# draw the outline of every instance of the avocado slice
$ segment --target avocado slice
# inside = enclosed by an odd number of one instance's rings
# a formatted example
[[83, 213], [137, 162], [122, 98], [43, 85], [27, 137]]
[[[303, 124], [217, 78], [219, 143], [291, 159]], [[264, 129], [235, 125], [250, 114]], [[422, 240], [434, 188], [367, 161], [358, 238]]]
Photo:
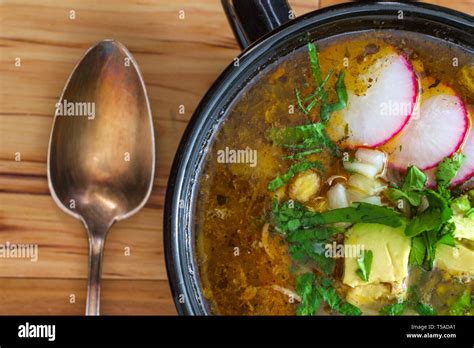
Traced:
[[474, 241], [474, 214], [472, 214], [467, 217], [462, 216], [462, 215], [457, 214], [453, 216], [453, 220], [456, 226], [455, 232], [454, 233], [454, 237], [458, 239], [467, 239], [473, 241]]
[[411, 244], [410, 238], [404, 235], [405, 225], [396, 228], [379, 224], [369, 223], [357, 223], [346, 232], [345, 242], [345, 246], [357, 246], [362, 247], [366, 250], [371, 250], [373, 254], [372, 264], [368, 282], [361, 279], [356, 273], [358, 268], [357, 257], [345, 257], [344, 262], [344, 268], [343, 283], [353, 287], [370, 284], [402, 282], [408, 276], [408, 263]]
[[465, 246], [463, 243], [458, 242], [454, 247], [442, 244], [438, 245], [436, 252], [436, 257], [435, 261], [436, 267], [441, 269], [455, 276], [474, 276], [474, 251]]

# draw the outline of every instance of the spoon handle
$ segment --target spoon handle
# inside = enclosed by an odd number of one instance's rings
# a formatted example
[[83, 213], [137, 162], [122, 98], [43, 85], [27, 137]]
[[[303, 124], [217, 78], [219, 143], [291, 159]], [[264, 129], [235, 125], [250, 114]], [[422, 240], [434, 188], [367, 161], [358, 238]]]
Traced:
[[100, 303], [100, 281], [101, 275], [102, 259], [104, 247], [104, 238], [98, 237], [91, 237], [89, 240], [89, 265], [88, 288], [86, 308], [86, 315], [91, 316], [99, 315]]

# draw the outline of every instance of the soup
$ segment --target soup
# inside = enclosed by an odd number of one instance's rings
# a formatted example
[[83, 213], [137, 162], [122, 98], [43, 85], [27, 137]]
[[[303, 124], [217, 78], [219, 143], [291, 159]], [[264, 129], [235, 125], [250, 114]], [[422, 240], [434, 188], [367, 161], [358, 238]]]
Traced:
[[350, 34], [313, 43], [290, 53], [262, 71], [240, 94], [229, 110], [225, 121], [209, 151], [201, 178], [196, 215], [196, 253], [203, 293], [213, 314], [234, 315], [338, 315], [472, 314], [472, 277], [474, 273], [474, 195], [471, 178], [474, 172], [474, 149], [469, 106], [473, 101], [474, 77], [473, 53], [453, 44], [411, 32], [385, 30]]

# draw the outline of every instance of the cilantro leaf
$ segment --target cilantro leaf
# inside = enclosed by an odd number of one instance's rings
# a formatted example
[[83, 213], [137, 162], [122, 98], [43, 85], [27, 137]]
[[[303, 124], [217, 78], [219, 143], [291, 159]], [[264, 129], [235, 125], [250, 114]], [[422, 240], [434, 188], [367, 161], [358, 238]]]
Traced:
[[283, 186], [293, 178], [297, 174], [308, 170], [314, 168], [321, 170], [322, 168], [321, 162], [318, 161], [314, 162], [305, 161], [294, 164], [290, 167], [286, 173], [277, 177], [268, 183], [268, 191], [274, 191]]
[[287, 148], [296, 149], [307, 149], [316, 147], [319, 148], [328, 148], [333, 154], [337, 154], [338, 152], [337, 148], [326, 133], [325, 126], [320, 122], [310, 124], [284, 128], [272, 128], [267, 131], [267, 136], [273, 143]]
[[464, 160], [465, 156], [460, 153], [456, 153], [451, 157], [447, 157], [437, 166], [436, 179], [438, 186], [445, 187], [449, 185], [451, 181], [456, 175]]
[[[310, 66], [313, 78], [317, 86], [321, 86], [323, 82], [322, 77], [322, 72], [319, 64], [319, 60], [317, 52], [316, 47], [313, 42], [308, 42], [307, 46], [308, 50], [308, 53], [310, 61]], [[327, 93], [324, 89], [322, 89], [321, 94], [321, 102], [326, 103], [328, 98]]]
[[297, 101], [298, 106], [302, 112], [306, 115], [310, 114], [309, 113], [309, 112], [306, 108], [303, 103], [303, 101], [301, 97], [301, 93], [297, 87], [296, 86], [294, 90], [295, 94], [295, 97]]
[[336, 209], [328, 211], [322, 213], [310, 211], [300, 203], [292, 201], [286, 201], [280, 205], [275, 200], [272, 205], [272, 222], [280, 232], [285, 233], [299, 229], [312, 229], [318, 226], [327, 225], [341, 222], [358, 223], [360, 222], [384, 224], [392, 227], [398, 227], [402, 225], [402, 219], [399, 213], [390, 208], [366, 203], [356, 203], [352, 207]]
[[346, 301], [341, 298], [337, 293], [329, 279], [325, 278], [321, 280], [320, 285], [317, 289], [323, 299], [329, 306], [332, 310], [341, 314], [345, 315], [358, 316], [362, 314], [360, 309]]
[[323, 104], [321, 107], [321, 121], [326, 123], [329, 119], [329, 114], [336, 111], [343, 109], [347, 106], [347, 93], [345, 83], [344, 84], [345, 71], [341, 71], [336, 82], [336, 93], [338, 98], [337, 102], [330, 104]]
[[452, 233], [445, 233], [439, 240], [438, 238], [437, 244], [443, 244], [454, 247], [456, 243], [456, 242]]
[[304, 316], [317, 314], [316, 313], [319, 308], [322, 301], [322, 298], [319, 293], [316, 289], [316, 276], [312, 273], [306, 273], [299, 275], [296, 279], [296, 291], [302, 300], [297, 308], [296, 314]]
[[373, 257], [373, 252], [370, 250], [364, 250], [360, 257], [357, 258], [357, 263], [359, 268], [356, 270], [356, 274], [363, 280], [364, 280], [366, 283], [369, 279], [371, 268]]
[[379, 313], [382, 315], [397, 316], [398, 316], [402, 315], [407, 306], [407, 301], [403, 302], [387, 305], [381, 308]]
[[287, 241], [292, 242], [302, 242], [310, 240], [322, 242], [327, 240], [335, 234], [343, 232], [344, 230], [340, 228], [328, 226], [318, 226], [312, 229], [300, 230], [293, 230], [287, 234]]
[[[290, 254], [295, 261], [303, 261], [308, 259], [316, 263], [319, 268], [324, 274], [329, 275], [332, 273], [335, 266], [335, 261], [333, 258], [325, 256], [324, 252], [317, 252], [316, 249], [317, 244], [313, 243], [308, 240], [300, 243], [291, 244], [288, 249]], [[322, 249], [321, 245], [318, 246]]]
[[466, 289], [463, 293], [451, 306], [449, 312], [450, 315], [457, 315], [455, 316], [463, 315], [472, 308], [471, 288], [467, 288]]
[[295, 154], [283, 157], [283, 159], [288, 160], [298, 160], [302, 159], [307, 156], [312, 154], [319, 153], [322, 151], [321, 149], [317, 148], [315, 149], [313, 149], [305, 151], [299, 152]]
[[405, 235], [409, 237], [414, 237], [424, 232], [439, 229], [442, 223], [441, 218], [441, 213], [439, 209], [430, 209], [415, 217], [409, 222], [405, 231]]
[[411, 205], [415, 206], [419, 206], [421, 203], [421, 198], [423, 195], [422, 191], [424, 190], [427, 179], [425, 174], [415, 166], [409, 166], [401, 189], [394, 188], [390, 188], [387, 192], [387, 196], [393, 201], [398, 201], [401, 197], [407, 199]]
[[416, 265], [420, 266], [422, 265], [425, 258], [426, 252], [426, 248], [422, 236], [417, 236], [411, 239], [411, 249], [409, 257], [409, 264], [412, 265]]
[[434, 308], [431, 306], [427, 304], [421, 302], [417, 302], [412, 305], [412, 307], [418, 314], [426, 316], [432, 316], [437, 315], [437, 314]]
[[297, 315], [314, 315], [320, 307], [322, 301], [326, 302], [332, 310], [344, 315], [361, 315], [360, 309], [344, 300], [338, 295], [329, 278], [318, 278], [312, 273], [305, 273], [298, 276], [296, 280], [296, 290], [301, 299], [301, 301], [296, 312]]
[[309, 227], [316, 225], [324, 225], [342, 222], [355, 223], [365, 222], [363, 223], [377, 223], [393, 227], [398, 227], [402, 225], [402, 220], [399, 213], [390, 208], [366, 203], [356, 203], [351, 207], [335, 209], [322, 213], [313, 213], [302, 218], [302, 226]]

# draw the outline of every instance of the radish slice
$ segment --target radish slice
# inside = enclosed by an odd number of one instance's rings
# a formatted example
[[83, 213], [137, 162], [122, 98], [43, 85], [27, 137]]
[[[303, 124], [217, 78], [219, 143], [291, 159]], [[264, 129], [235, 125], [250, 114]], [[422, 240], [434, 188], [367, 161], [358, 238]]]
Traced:
[[457, 174], [453, 180], [451, 185], [454, 186], [458, 185], [465, 181], [474, 175], [474, 132], [471, 128], [471, 130], [464, 145], [461, 152], [466, 156]]
[[468, 120], [466, 110], [463, 101], [457, 95], [438, 94], [431, 97], [422, 103], [419, 114], [413, 116], [411, 120], [400, 135], [389, 144], [395, 148], [395, 150], [390, 157], [390, 164], [398, 169], [404, 171], [409, 165], [415, 165], [422, 170], [426, 170], [434, 167], [442, 161], [445, 157], [449, 157], [460, 148], [465, 138], [468, 128]]
[[371, 87], [360, 97], [348, 91], [348, 107], [342, 111], [344, 119], [348, 126], [349, 135], [345, 143], [350, 147], [376, 147], [385, 143], [396, 135], [402, 130], [409, 120], [415, 105], [418, 93], [418, 86], [413, 67], [404, 56], [394, 53], [377, 60], [370, 68], [363, 80], [374, 81]]

